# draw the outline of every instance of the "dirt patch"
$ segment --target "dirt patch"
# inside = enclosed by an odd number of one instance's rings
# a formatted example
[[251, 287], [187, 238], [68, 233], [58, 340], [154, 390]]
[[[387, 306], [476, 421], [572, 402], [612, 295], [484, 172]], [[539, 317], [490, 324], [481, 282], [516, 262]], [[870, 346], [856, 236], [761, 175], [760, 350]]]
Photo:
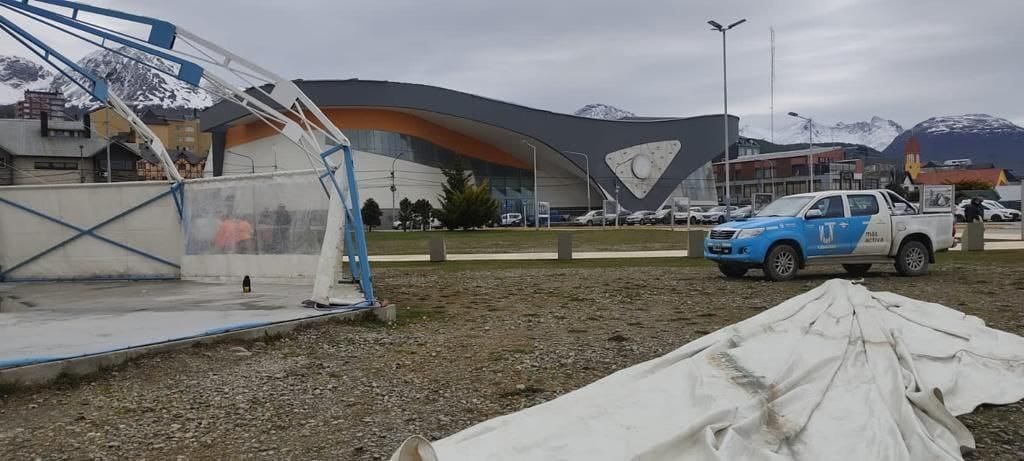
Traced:
[[[790, 283], [768, 283], [756, 277], [725, 281], [711, 265], [677, 261], [593, 262], [568, 264], [544, 263], [387, 267], [376, 270], [379, 293], [403, 306], [398, 324], [327, 324], [266, 344], [244, 344], [247, 355], [231, 349], [237, 345], [204, 346], [140, 360], [101, 375], [0, 397], [0, 459], [267, 459], [386, 460], [403, 439], [415, 433], [438, 439], [487, 419], [541, 403], [592, 382], [615, 371], [664, 354], [700, 336], [753, 315], [842, 273], [818, 268]], [[888, 267], [864, 277], [864, 285], [954, 307], [985, 319], [989, 326], [1024, 335], [1019, 299], [1024, 295], [1024, 252], [996, 257], [946, 255], [932, 276], [910, 279], [898, 277]], [[975, 434], [979, 449], [972, 459], [1017, 460], [1024, 449], [1024, 405], [984, 407], [961, 419]]]

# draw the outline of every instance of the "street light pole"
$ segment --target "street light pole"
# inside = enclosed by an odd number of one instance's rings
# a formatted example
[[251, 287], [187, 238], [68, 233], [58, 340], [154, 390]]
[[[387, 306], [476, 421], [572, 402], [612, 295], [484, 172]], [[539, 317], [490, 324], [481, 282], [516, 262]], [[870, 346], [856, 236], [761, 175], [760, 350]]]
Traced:
[[713, 19], [706, 22], [713, 27], [711, 30], [720, 32], [722, 36], [723, 64], [723, 104], [724, 108], [723, 113], [724, 148], [723, 152], [724, 156], [725, 180], [725, 216], [727, 223], [730, 219], [731, 194], [730, 189], [730, 161], [729, 157], [728, 110], [727, 79], [726, 32], [746, 21], [746, 19], [742, 19], [724, 27]]
[[[527, 145], [532, 149], [533, 153], [534, 194], [534, 205], [535, 227], [538, 231], [540, 228], [538, 210], [539, 191], [537, 171], [537, 157], [536, 155], [537, 151], [535, 146], [526, 140], [522, 140], [523, 143]], [[524, 221], [525, 223], [525, 216]]]
[[565, 153], [583, 156], [585, 160], [586, 170], [586, 177], [587, 175], [586, 184], [587, 198], [588, 208], [588, 212], [592, 211], [591, 210], [591, 187], [590, 182], [591, 178], [589, 164], [589, 157], [585, 154], [579, 152], [569, 151], [562, 151]]
[[808, 171], [809, 177], [808, 192], [814, 192], [814, 174], [813, 167], [814, 169], [813, 160], [813, 120], [814, 119], [802, 116], [795, 112], [789, 112], [788, 115], [804, 120], [808, 123], [808, 132], [809, 136], [808, 151]]
[[390, 172], [391, 184], [390, 189], [392, 193], [393, 198], [392, 215], [392, 222], [396, 221], [397, 219], [396, 191], [397, 191], [395, 178], [395, 165], [397, 161], [405, 152], [400, 152], [394, 157], [391, 168]]
[[251, 165], [251, 174], [255, 174], [255, 165], [254, 160], [251, 156], [234, 152], [229, 150], [225, 150], [226, 153], [228, 153], [245, 158], [246, 158], [250, 161]]

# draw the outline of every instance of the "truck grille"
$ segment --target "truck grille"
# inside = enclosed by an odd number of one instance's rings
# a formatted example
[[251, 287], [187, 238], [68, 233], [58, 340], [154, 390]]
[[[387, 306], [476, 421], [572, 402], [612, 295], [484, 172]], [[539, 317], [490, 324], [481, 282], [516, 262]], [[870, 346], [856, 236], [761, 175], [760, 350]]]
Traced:
[[710, 238], [714, 240], [727, 240], [732, 239], [736, 232], [735, 230], [714, 230], [714, 229], [710, 231]]

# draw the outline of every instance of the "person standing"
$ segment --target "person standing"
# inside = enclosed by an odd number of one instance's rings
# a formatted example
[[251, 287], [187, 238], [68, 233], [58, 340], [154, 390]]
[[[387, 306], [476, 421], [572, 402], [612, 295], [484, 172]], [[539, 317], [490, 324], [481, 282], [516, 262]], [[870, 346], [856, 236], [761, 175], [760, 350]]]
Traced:
[[966, 223], [984, 222], [984, 213], [983, 200], [979, 197], [974, 197], [964, 209], [964, 215]]

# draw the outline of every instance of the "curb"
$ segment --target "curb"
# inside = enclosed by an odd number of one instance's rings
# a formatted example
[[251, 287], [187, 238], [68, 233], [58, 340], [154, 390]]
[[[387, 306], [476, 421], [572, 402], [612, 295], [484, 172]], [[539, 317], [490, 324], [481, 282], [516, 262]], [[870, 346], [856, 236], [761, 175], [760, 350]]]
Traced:
[[113, 351], [4, 369], [0, 370], [0, 385], [26, 386], [47, 384], [64, 375], [77, 376], [86, 375], [119, 365], [138, 357], [188, 348], [198, 344], [210, 344], [231, 341], [253, 341], [269, 337], [285, 336], [300, 327], [321, 324], [333, 321], [352, 321], [367, 318], [375, 318], [382, 321], [395, 321], [396, 306], [390, 305], [384, 307], [316, 316], [280, 322], [226, 332], [127, 348]]

